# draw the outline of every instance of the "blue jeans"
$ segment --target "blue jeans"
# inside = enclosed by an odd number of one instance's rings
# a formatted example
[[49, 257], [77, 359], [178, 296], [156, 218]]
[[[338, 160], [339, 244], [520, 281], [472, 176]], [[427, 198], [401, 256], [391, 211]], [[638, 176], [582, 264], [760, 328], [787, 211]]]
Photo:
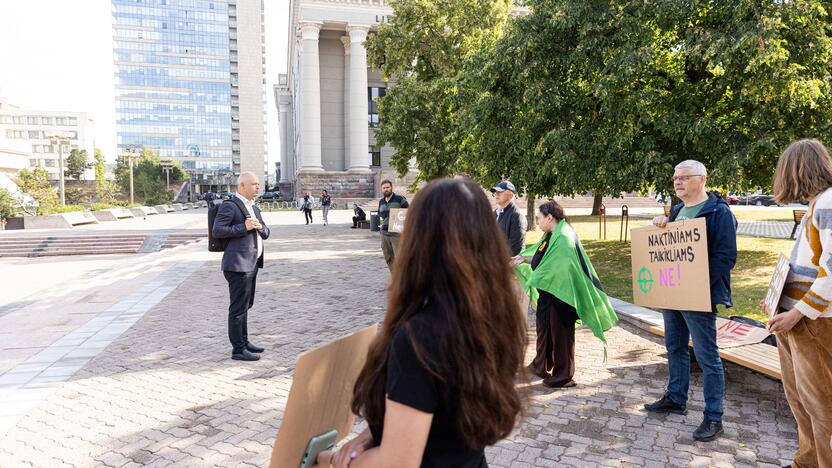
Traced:
[[721, 421], [723, 413], [724, 375], [723, 368], [716, 341], [716, 313], [685, 311], [663, 310], [665, 329], [665, 344], [668, 355], [669, 373], [667, 392], [670, 399], [677, 404], [687, 404], [690, 378], [690, 359], [688, 342], [692, 337], [694, 352], [698, 364], [703, 372], [703, 388], [705, 404], [704, 416], [710, 420]]

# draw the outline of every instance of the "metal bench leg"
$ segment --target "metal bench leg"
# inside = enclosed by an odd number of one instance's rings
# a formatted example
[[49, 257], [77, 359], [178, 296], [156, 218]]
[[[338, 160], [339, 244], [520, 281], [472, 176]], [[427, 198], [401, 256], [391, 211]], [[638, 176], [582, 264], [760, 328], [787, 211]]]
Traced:
[[798, 223], [795, 223], [792, 231], [790, 237], [790, 239], [794, 239], [795, 238], [795, 234], [797, 229], [799, 225]]

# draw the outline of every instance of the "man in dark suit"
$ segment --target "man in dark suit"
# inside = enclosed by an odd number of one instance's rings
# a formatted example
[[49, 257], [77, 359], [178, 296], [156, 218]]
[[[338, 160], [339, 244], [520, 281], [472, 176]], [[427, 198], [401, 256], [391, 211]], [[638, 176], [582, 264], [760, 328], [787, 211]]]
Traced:
[[270, 231], [264, 222], [259, 209], [254, 204], [254, 200], [260, 189], [259, 180], [253, 172], [244, 172], [239, 176], [236, 198], [222, 203], [217, 213], [212, 229], [212, 237], [228, 239], [222, 261], [222, 269], [229, 286], [230, 302], [228, 317], [228, 334], [232, 347], [232, 360], [257, 361], [264, 349], [249, 343], [247, 329], [247, 311], [253, 304], [258, 270], [263, 267], [264, 259], [263, 241], [269, 237]]
[[500, 228], [504, 233], [512, 256], [517, 256], [524, 247], [525, 235], [527, 228], [526, 219], [522, 216], [514, 202], [516, 191], [515, 187], [511, 182], [506, 180], [501, 182], [491, 190], [496, 200], [498, 207], [495, 211], [497, 222]]

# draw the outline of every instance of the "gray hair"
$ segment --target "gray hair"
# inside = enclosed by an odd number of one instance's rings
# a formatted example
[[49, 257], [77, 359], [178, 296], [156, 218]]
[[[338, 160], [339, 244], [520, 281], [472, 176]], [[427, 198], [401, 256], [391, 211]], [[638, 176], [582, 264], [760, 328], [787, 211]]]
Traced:
[[704, 164], [698, 161], [694, 160], [686, 160], [675, 166], [675, 170], [685, 169], [689, 169], [699, 175], [707, 176], [707, 170]]

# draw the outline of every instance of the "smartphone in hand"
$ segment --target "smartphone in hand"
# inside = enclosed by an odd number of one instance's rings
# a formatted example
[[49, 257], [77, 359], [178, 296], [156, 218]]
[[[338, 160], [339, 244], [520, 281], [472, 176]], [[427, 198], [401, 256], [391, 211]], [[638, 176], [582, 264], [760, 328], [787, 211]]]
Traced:
[[335, 445], [337, 434], [336, 429], [328, 432], [311, 438], [308, 445], [301, 463], [300, 468], [309, 468], [315, 465], [319, 454], [324, 451], [332, 449]]

